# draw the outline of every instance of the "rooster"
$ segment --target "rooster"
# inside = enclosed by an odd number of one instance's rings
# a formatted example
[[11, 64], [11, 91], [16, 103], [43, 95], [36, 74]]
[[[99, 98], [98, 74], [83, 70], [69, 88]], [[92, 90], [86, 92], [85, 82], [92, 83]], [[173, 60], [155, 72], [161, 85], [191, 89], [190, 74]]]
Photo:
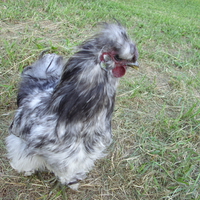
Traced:
[[100, 31], [92, 37], [81, 44], [74, 55], [67, 60], [61, 56], [54, 54], [42, 54], [36, 62], [24, 69], [19, 88], [17, 100], [18, 109], [9, 130], [10, 134], [6, 139], [8, 155], [12, 167], [19, 172], [23, 172], [27, 175], [30, 175], [37, 171], [48, 170], [54, 173], [61, 183], [67, 185], [76, 191], [78, 189], [79, 181], [84, 179], [89, 170], [93, 167], [96, 160], [105, 156], [105, 150], [112, 143], [111, 121], [114, 105], [116, 91], [119, 79], [125, 74], [128, 67], [137, 68], [138, 51], [135, 45], [128, 36], [124, 27], [120, 24], [104, 23]]

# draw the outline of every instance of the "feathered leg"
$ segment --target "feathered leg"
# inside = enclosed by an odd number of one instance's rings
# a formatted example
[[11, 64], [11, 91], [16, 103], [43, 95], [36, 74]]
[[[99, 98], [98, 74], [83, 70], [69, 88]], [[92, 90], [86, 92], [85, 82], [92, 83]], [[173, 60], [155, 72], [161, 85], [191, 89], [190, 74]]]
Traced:
[[41, 157], [40, 156], [31, 154], [29, 149], [28, 149], [27, 145], [24, 140], [12, 134], [6, 138], [6, 141], [8, 153], [8, 158], [10, 159], [10, 163], [13, 168], [19, 172], [25, 172], [25, 176], [26, 174], [28, 176], [32, 174], [37, 170], [42, 170], [44, 169], [46, 164], [45, 163], [44, 159]]

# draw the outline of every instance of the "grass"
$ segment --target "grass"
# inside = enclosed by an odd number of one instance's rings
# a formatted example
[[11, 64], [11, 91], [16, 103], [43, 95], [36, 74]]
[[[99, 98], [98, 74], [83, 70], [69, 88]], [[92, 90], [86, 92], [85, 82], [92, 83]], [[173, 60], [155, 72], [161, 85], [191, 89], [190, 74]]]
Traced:
[[[1, 150], [0, 167], [0, 199], [46, 199], [51, 200], [60, 199], [123, 200], [146, 200], [150, 199], [169, 200], [198, 200], [200, 195], [200, 92], [200, 73], [199, 69], [200, 63], [200, 17], [199, 12], [200, 0], [140, 0], [110, 1], [100, 0], [96, 1], [56, 0], [33, 1], [8, 0], [0, 2], [0, 25], [1, 37], [0, 44], [1, 48], [0, 67], [0, 115], [1, 119], [0, 124], [1, 139], [0, 146]], [[15, 172], [10, 166], [6, 154], [4, 139], [8, 134], [8, 127], [13, 118], [16, 107], [16, 97], [17, 85], [20, 79], [20, 74], [24, 67], [32, 63], [44, 49], [49, 49], [53, 52], [69, 57], [72, 53], [75, 46], [91, 35], [99, 22], [112, 20], [112, 18], [116, 18], [127, 27], [128, 32], [137, 43], [140, 55], [139, 61], [141, 66], [139, 71], [130, 71], [121, 80], [118, 90], [117, 101], [113, 118], [113, 127], [114, 141], [109, 150], [108, 156], [97, 163], [94, 169], [88, 174], [88, 178], [82, 182], [79, 192], [74, 192], [67, 188], [56, 187], [52, 181], [53, 175], [48, 173], [39, 178], [38, 176], [26, 177]]]

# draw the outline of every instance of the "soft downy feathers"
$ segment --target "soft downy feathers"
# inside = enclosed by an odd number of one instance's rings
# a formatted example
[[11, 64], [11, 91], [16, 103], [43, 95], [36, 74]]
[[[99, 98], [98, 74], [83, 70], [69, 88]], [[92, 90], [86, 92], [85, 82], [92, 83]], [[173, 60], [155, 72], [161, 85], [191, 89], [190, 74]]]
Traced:
[[95, 160], [104, 157], [106, 148], [112, 143], [111, 124], [111, 119], [113, 111], [116, 91], [119, 78], [123, 76], [129, 66], [137, 67], [138, 52], [135, 45], [128, 36], [124, 28], [119, 24], [112, 24], [104, 23], [102, 29], [95, 35], [81, 44], [75, 54], [66, 61], [63, 57], [55, 54], [42, 54], [38, 60], [30, 66], [26, 67], [23, 71], [17, 99], [18, 109], [9, 130], [10, 134], [6, 140], [7, 144], [8, 156], [11, 161], [11, 166], [19, 172], [24, 172], [27, 176], [38, 170], [42, 170], [47, 169], [51, 171], [58, 177], [62, 184], [68, 185], [73, 189], [78, 189], [78, 181], [84, 179], [88, 171], [93, 167]]

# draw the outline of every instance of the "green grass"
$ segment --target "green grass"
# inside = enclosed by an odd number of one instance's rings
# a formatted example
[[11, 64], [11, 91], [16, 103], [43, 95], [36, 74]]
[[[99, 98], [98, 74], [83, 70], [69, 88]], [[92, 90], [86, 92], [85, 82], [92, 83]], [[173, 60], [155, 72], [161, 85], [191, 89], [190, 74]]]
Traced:
[[[169, 199], [178, 200], [198, 200], [200, 195], [200, 92], [200, 17], [199, 10], [200, 0], [126, 0], [122, 1], [90, 0], [84, 1], [68, 0], [56, 0], [32, 1], [8, 0], [0, 2], [0, 26], [1, 36], [0, 45], [1, 49], [0, 66], [0, 126], [1, 138], [0, 147], [1, 151], [0, 166], [0, 199], [49, 199], [114, 200], [120, 199], [135, 200], [165, 200]], [[113, 129], [114, 141], [109, 150], [108, 156], [97, 163], [94, 169], [88, 174], [88, 178], [82, 182], [79, 192], [74, 192], [67, 188], [56, 187], [50, 179], [54, 178], [52, 174], [42, 174], [41, 178], [34, 176], [28, 178], [16, 173], [10, 166], [6, 154], [4, 139], [8, 134], [8, 127], [13, 118], [16, 107], [16, 99], [17, 85], [20, 79], [20, 74], [24, 67], [32, 63], [44, 49], [49, 49], [53, 52], [69, 57], [73, 52], [74, 47], [93, 34], [98, 23], [104, 21], [111, 21], [115, 18], [125, 25], [131, 37], [136, 41], [140, 55], [140, 71], [130, 71], [121, 79], [113, 119]]]

